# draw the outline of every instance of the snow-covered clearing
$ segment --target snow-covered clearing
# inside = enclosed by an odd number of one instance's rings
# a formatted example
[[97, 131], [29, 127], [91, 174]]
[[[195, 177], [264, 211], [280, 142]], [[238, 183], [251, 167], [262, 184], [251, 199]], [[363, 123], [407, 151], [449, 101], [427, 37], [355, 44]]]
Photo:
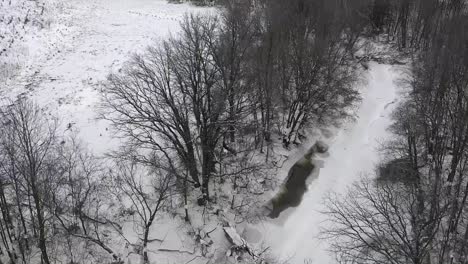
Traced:
[[[329, 156], [323, 158], [323, 162], [317, 179], [312, 182], [300, 205], [296, 208], [285, 211], [280, 218], [260, 225], [266, 241], [270, 243], [273, 251], [283, 259], [295, 264], [307, 263], [328, 264], [336, 263], [333, 254], [327, 251], [328, 243], [319, 238], [319, 231], [325, 220], [325, 216], [320, 213], [324, 211], [323, 199], [329, 191], [344, 193], [351, 182], [358, 180], [364, 173], [373, 173], [375, 166], [379, 160], [379, 148], [385, 139], [388, 139], [389, 133], [387, 129], [391, 122], [390, 115], [397, 101], [397, 81], [400, 74], [397, 68], [389, 65], [370, 63], [366, 78], [367, 82], [362, 89], [362, 96], [363, 100], [357, 113], [357, 120], [340, 129], [337, 135], [329, 139], [323, 138], [330, 144]], [[306, 148], [297, 151], [290, 159], [294, 161], [300, 158]]]
[[78, 130], [81, 137], [96, 153], [102, 153], [112, 148], [112, 136], [105, 122], [96, 120], [96, 108], [99, 102], [100, 85], [110, 72], [118, 70], [125, 61], [135, 52], [141, 52], [145, 47], [163, 39], [176, 32], [185, 14], [193, 12], [210, 12], [214, 9], [193, 6], [188, 4], [171, 4], [164, 0], [72, 0], [65, 3], [50, 1], [52, 12], [57, 12], [49, 27], [30, 33], [23, 41], [24, 54], [30, 55], [19, 63], [24, 66], [16, 76], [0, 83], [0, 93], [5, 97], [14, 98], [23, 93], [34, 99], [40, 106], [48, 109], [50, 113], [59, 114], [65, 129]]

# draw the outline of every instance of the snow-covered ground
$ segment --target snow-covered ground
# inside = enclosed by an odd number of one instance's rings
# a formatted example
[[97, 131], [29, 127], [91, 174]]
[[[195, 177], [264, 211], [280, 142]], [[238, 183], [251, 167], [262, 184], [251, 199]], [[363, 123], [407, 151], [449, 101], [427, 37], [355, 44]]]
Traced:
[[[48, 25], [41, 28], [37, 27], [9, 36], [16, 37], [14, 45], [3, 54], [6, 61], [14, 63], [14, 69], [6, 74], [0, 76], [0, 98], [13, 100], [18, 96], [26, 96], [32, 99], [50, 115], [58, 116], [61, 122], [61, 128], [63, 133], [76, 132], [81, 140], [96, 154], [102, 154], [112, 149], [119, 143], [119, 139], [113, 135], [107, 122], [98, 119], [98, 109], [100, 101], [100, 89], [108, 74], [119, 70], [123, 63], [128, 60], [133, 53], [141, 52], [149, 45], [157, 45], [160, 41], [177, 32], [185, 15], [189, 13], [206, 13], [215, 12], [213, 8], [199, 7], [188, 4], [172, 4], [164, 0], [70, 0], [63, 2], [59, 0], [43, 0], [47, 4], [44, 12]], [[154, 225], [151, 236], [157, 236], [149, 249], [151, 258], [157, 259], [163, 263], [197, 263], [197, 257], [190, 253], [195, 250], [182, 225], [182, 221], [178, 221], [172, 219], [159, 219], [158, 225]], [[111, 245], [123, 259], [137, 257], [130, 255], [128, 245], [122, 241], [120, 245]], [[133, 228], [125, 225], [125, 234], [131, 243], [137, 243]], [[14, 5], [15, 17], [25, 18], [27, 9], [18, 8]], [[10, 14], [6, 11], [2, 10], [1, 14]]]
[[[327, 251], [328, 245], [327, 241], [321, 240], [319, 236], [320, 229], [325, 222], [323, 199], [331, 191], [340, 193], [345, 192], [350, 184], [358, 179], [364, 174], [374, 172], [375, 165], [379, 162], [379, 148], [381, 144], [391, 134], [386, 130], [391, 123], [390, 115], [397, 101], [398, 95], [396, 82], [401, 74], [396, 67], [371, 62], [365, 77], [366, 83], [361, 91], [363, 100], [357, 113], [357, 120], [349, 124], [339, 131], [336, 136], [324, 139], [330, 146], [328, 157], [324, 157], [317, 179], [312, 182], [300, 205], [296, 208], [285, 211], [280, 218], [258, 226], [265, 235], [265, 239], [272, 247], [272, 252], [276, 253], [282, 260], [287, 260], [292, 264], [312, 263], [321, 264], [336, 264], [333, 254]], [[300, 158], [306, 148], [300, 150], [289, 159], [294, 161]]]
[[[47, 34], [38, 33], [23, 40], [24, 61], [18, 64], [23, 65], [18, 74], [0, 84], [0, 92], [3, 97], [13, 98], [22, 94], [26, 94], [51, 113], [60, 115], [64, 130], [77, 131], [83, 140], [97, 153], [102, 153], [110, 149], [117, 143], [105, 121], [97, 120], [97, 109], [101, 85], [110, 71], [118, 71], [124, 61], [135, 52], [141, 51], [148, 45], [153, 44], [179, 29], [179, 23], [186, 12], [216, 12], [212, 9], [199, 7], [186, 4], [170, 4], [165, 0], [70, 0], [55, 7], [59, 12], [48, 27], [40, 30], [49, 30]], [[351, 182], [355, 181], [364, 173], [372, 173], [378, 159], [378, 149], [382, 141], [390, 135], [386, 130], [391, 122], [389, 116], [397, 100], [397, 91], [395, 81], [400, 75], [395, 67], [371, 62], [366, 78], [367, 81], [362, 90], [363, 99], [357, 114], [357, 120], [351, 123], [332, 137], [323, 139], [330, 145], [329, 156], [323, 158], [323, 163], [317, 179], [312, 182], [300, 206], [282, 214], [288, 217], [256, 225], [264, 235], [264, 241], [271, 245], [271, 251], [292, 264], [304, 263], [306, 259], [318, 264], [334, 264], [333, 254], [327, 252], [327, 242], [318, 239], [320, 227], [324, 220], [322, 200], [328, 191], [344, 192]], [[288, 160], [291, 164], [301, 157], [309, 145], [305, 144], [291, 155]], [[287, 173], [288, 164], [285, 164], [283, 173]]]
[[60, 116], [64, 129], [79, 131], [81, 138], [97, 153], [102, 153], [115, 145], [106, 122], [97, 120], [97, 107], [100, 99], [99, 92], [101, 83], [111, 71], [116, 71], [133, 53], [143, 51], [146, 46], [154, 44], [179, 30], [179, 24], [186, 13], [213, 12], [214, 9], [199, 7], [187, 4], [171, 4], [164, 0], [70, 0], [64, 3], [60, 1], [49, 0], [51, 12], [56, 12], [55, 19], [51, 18], [49, 26], [36, 32], [29, 32], [22, 41], [23, 53], [28, 55], [19, 63], [24, 66], [16, 76], [5, 81], [0, 81], [0, 91], [4, 97], [14, 98], [23, 93], [32, 98], [42, 107], [46, 108], [52, 113]]

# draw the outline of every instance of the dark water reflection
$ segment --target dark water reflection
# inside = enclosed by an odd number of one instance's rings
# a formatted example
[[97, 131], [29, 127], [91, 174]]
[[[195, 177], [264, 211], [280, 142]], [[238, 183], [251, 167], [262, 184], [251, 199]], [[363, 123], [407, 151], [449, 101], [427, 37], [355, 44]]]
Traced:
[[308, 152], [291, 167], [285, 180], [276, 195], [266, 203], [265, 207], [268, 217], [273, 218], [278, 218], [282, 212], [289, 208], [299, 206], [305, 193], [307, 190], [307, 186], [311, 179], [318, 178], [320, 165], [315, 159], [317, 154], [323, 154], [327, 152], [328, 146], [324, 143], [318, 140], [308, 151]]

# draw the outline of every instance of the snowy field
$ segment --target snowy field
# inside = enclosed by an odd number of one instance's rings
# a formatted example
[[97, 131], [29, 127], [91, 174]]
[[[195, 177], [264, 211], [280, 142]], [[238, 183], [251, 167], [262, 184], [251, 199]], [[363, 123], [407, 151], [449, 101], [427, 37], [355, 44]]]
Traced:
[[106, 123], [97, 120], [97, 109], [99, 101], [100, 86], [110, 72], [119, 70], [121, 66], [133, 53], [141, 51], [149, 45], [155, 44], [178, 30], [179, 24], [186, 13], [214, 12], [214, 9], [198, 7], [187, 4], [170, 4], [163, 0], [71, 0], [64, 3], [51, 1], [50, 12], [57, 12], [47, 28], [29, 33], [22, 41], [22, 51], [17, 62], [22, 66], [15, 76], [0, 82], [0, 90], [4, 97], [11, 98], [24, 94], [34, 99], [40, 106], [48, 109], [50, 113], [59, 113], [64, 129], [76, 131], [95, 152], [101, 154], [119, 142], [112, 142], [110, 132]]

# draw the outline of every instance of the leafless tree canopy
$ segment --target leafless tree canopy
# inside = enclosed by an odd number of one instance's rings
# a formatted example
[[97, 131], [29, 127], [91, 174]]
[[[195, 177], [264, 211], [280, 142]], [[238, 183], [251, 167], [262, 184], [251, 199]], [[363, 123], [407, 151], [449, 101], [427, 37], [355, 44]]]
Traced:
[[335, 237], [335, 245], [345, 263], [361, 263], [468, 263], [468, 247], [467, 204], [468, 190], [467, 166], [468, 113], [467, 36], [466, 27], [468, 22], [466, 1], [376, 1], [372, 10], [371, 20], [376, 31], [385, 33], [388, 40], [394, 40], [399, 50], [416, 52], [406, 85], [409, 93], [394, 113], [393, 131], [396, 137], [385, 148], [389, 163], [382, 166], [381, 172], [385, 173], [386, 181], [381, 176], [376, 183], [365, 182], [353, 188], [346, 198], [331, 198], [329, 214], [333, 217], [334, 226], [324, 232]]
[[[468, 31], [467, 2], [460, 0], [226, 0], [220, 2], [218, 15], [186, 15], [178, 33], [164, 41], [153, 44], [139, 55], [134, 55], [121, 70], [109, 76], [102, 89], [102, 116], [109, 121], [124, 143], [121, 148], [101, 159], [91, 155], [75, 136], [63, 135], [59, 120], [26, 98], [1, 103], [0, 113], [0, 256], [11, 263], [57, 263], [65, 258], [68, 263], [123, 263], [114, 240], [126, 241], [142, 259], [143, 263], [151, 263], [147, 248], [151, 231], [162, 212], [181, 212], [189, 225], [191, 218], [189, 204], [196, 203], [204, 210], [222, 200], [229, 200], [230, 210], [243, 220], [248, 211], [256, 208], [256, 186], [272, 186], [273, 147], [300, 144], [310, 128], [327, 125], [335, 125], [352, 116], [360, 97], [356, 84], [368, 58], [358, 53], [366, 42], [392, 47], [412, 62], [405, 85], [408, 92], [393, 115], [394, 139], [385, 145], [386, 161], [379, 167], [377, 180], [364, 180], [354, 185], [346, 196], [329, 196], [327, 213], [331, 221], [323, 235], [333, 241], [333, 249], [342, 263], [402, 263], [425, 264], [468, 263], [468, 177]], [[130, 215], [139, 240], [132, 245], [124, 235], [119, 217], [127, 221]]]
[[[144, 54], [133, 58], [120, 73], [111, 75], [104, 90], [104, 116], [111, 121], [120, 133], [127, 137], [132, 148], [148, 153], [153, 152], [164, 153], [165, 157], [173, 163], [172, 167], [181, 175], [189, 174], [189, 182], [196, 188], [201, 186], [202, 198], [198, 201], [203, 205], [210, 197], [211, 183], [214, 175], [223, 174], [215, 168], [227, 151], [232, 157], [247, 150], [265, 152], [268, 160], [272, 138], [280, 137], [286, 147], [292, 142], [298, 142], [302, 131], [311, 126], [329, 122], [336, 123], [350, 114], [350, 108], [360, 99], [354, 85], [357, 64], [353, 57], [358, 39], [365, 24], [343, 5], [337, 4], [296, 2], [292, 5], [276, 1], [269, 3], [256, 3], [248, 1], [228, 1], [221, 15], [205, 17], [198, 15], [186, 16], [180, 34], [154, 47], [149, 47]], [[358, 25], [350, 24], [354, 20], [359, 21]], [[361, 9], [360, 5], [352, 5], [356, 9]], [[346, 17], [346, 22], [337, 18]]]

